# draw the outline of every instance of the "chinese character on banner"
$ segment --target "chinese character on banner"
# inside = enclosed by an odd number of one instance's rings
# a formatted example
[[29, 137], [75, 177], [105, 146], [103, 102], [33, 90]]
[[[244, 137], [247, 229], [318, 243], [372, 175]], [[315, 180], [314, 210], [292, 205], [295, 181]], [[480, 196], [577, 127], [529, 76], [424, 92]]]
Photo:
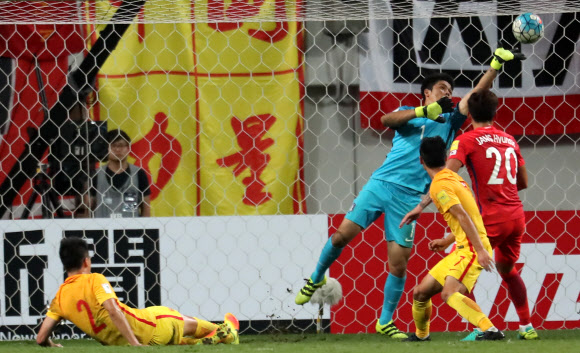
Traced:
[[173, 136], [166, 132], [169, 123], [169, 119], [166, 114], [160, 112], [155, 115], [154, 125], [151, 130], [141, 139], [132, 144], [132, 148], [131, 155], [136, 158], [136, 165], [145, 169], [149, 175], [152, 175], [149, 163], [156, 154], [160, 154], [162, 158], [156, 181], [153, 184], [151, 190], [151, 199], [154, 201], [166, 184], [170, 181], [178, 167], [181, 160], [182, 150], [180, 142]]
[[263, 152], [268, 148], [274, 144], [274, 140], [270, 138], [263, 138], [266, 133], [276, 121], [275, 117], [269, 114], [263, 114], [247, 118], [243, 122], [234, 116], [231, 120], [231, 124], [236, 136], [238, 144], [241, 150], [236, 153], [217, 160], [217, 164], [222, 167], [230, 167], [235, 166], [233, 173], [237, 177], [248, 168], [250, 171], [250, 176], [243, 179], [243, 183], [246, 187], [243, 202], [248, 205], [259, 205], [264, 203], [272, 198], [272, 194], [264, 191], [266, 184], [259, 178], [271, 159], [270, 155]]

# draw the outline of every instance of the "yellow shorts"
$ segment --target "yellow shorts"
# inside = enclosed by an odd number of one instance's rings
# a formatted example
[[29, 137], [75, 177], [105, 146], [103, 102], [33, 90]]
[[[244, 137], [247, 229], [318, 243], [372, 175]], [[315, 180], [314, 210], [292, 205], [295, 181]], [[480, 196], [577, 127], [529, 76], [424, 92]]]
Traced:
[[[457, 249], [438, 262], [429, 272], [443, 287], [446, 277], [450, 276], [455, 278], [465, 285], [468, 291], [471, 292], [483, 268], [478, 262], [474, 252], [473, 252], [469, 248], [465, 249]], [[486, 248], [491, 256], [491, 248], [486, 245]]]
[[156, 327], [149, 345], [178, 345], [183, 337], [184, 327], [184, 323], [183, 316], [178, 312], [167, 307], [159, 306], [145, 308], [156, 318]]

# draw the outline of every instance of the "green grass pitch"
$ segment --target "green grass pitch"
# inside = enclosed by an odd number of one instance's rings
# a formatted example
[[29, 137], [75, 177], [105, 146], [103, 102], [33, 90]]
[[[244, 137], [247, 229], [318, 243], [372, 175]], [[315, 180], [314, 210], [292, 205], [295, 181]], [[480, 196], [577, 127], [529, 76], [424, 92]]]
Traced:
[[177, 346], [140, 348], [128, 347], [105, 347], [91, 340], [56, 341], [63, 345], [64, 349], [49, 349], [37, 346], [35, 342], [29, 341], [0, 342], [0, 352], [7, 353], [46, 352], [50, 351], [88, 353], [119, 352], [134, 352], [139, 349], [144, 349], [148, 352], [232, 352], [241, 353], [250, 352], [313, 353], [330, 352], [334, 353], [347, 352], [363, 352], [430, 353], [445, 352], [458, 353], [465, 352], [488, 353], [531, 353], [538, 352], [545, 353], [554, 352], [559, 353], [580, 352], [580, 330], [563, 330], [545, 331], [539, 331], [541, 339], [537, 341], [521, 341], [516, 339], [516, 332], [506, 332], [506, 339], [498, 342], [458, 342], [467, 334], [463, 332], [441, 333], [432, 333], [432, 342], [418, 343], [403, 343], [394, 341], [377, 334], [351, 334], [347, 335], [315, 334], [241, 335], [241, 344], [237, 346], [220, 345], [216, 346]]

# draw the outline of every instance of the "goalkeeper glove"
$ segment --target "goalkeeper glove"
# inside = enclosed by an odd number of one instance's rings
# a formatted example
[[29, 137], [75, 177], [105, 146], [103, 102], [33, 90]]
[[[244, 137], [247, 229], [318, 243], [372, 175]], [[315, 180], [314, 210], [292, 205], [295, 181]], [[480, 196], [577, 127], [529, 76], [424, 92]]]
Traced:
[[494, 57], [491, 62], [490, 66], [496, 70], [500, 70], [504, 62], [512, 60], [523, 60], [526, 58], [525, 55], [517, 52], [513, 52], [502, 48], [497, 48], [494, 53]]
[[437, 101], [426, 106], [422, 106], [415, 108], [415, 112], [417, 117], [426, 117], [437, 122], [441, 123], [445, 123], [446, 119], [440, 114], [452, 112], [453, 107], [453, 103], [450, 98], [446, 97], [442, 97]]

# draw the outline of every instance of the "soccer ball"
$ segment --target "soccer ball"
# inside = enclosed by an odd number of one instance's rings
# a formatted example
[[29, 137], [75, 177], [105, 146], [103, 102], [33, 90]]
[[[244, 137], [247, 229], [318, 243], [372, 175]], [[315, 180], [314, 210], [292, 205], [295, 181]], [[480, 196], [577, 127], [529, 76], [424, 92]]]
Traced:
[[338, 303], [341, 299], [343, 295], [342, 292], [342, 288], [340, 284], [336, 279], [328, 277], [325, 285], [324, 285], [313, 294], [311, 298], [310, 303], [314, 304], [318, 304], [322, 306], [326, 304], [332, 306]]
[[543, 36], [544, 32], [544, 26], [540, 17], [534, 14], [530, 13], [525, 13], [518, 16], [514, 21], [512, 26], [512, 30], [515, 37], [518, 41], [525, 44], [534, 43], [539, 40]]

